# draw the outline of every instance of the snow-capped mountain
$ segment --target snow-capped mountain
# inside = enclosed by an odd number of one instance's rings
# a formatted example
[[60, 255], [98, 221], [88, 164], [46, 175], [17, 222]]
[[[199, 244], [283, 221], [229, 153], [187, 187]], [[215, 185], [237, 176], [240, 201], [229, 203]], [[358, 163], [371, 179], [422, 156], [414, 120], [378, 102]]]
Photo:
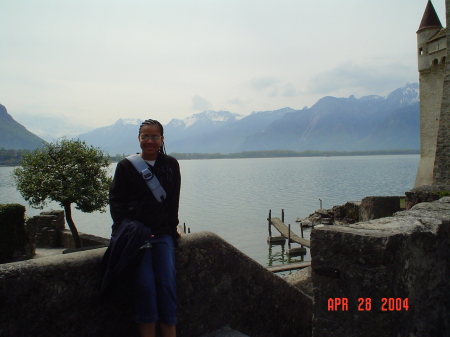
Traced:
[[[321, 99], [309, 109], [298, 110], [288, 113], [280, 119], [275, 121], [265, 130], [254, 134], [247, 137], [241, 146], [241, 151], [247, 151], [259, 149], [273, 150], [278, 149], [286, 149], [298, 151], [311, 150], [363, 151], [374, 150], [401, 149], [419, 149], [419, 95], [417, 82], [395, 90], [385, 97], [375, 95], [367, 96], [357, 99], [353, 95], [347, 98], [325, 97]], [[382, 127], [390, 124], [390, 128]]]
[[[208, 111], [204, 113], [194, 115], [196, 122], [183, 130], [183, 125], [177, 124], [179, 129], [171, 128], [170, 122], [165, 128], [166, 135], [166, 149], [171, 152], [176, 152], [183, 153], [187, 152], [208, 153], [231, 153], [240, 151], [240, 147], [247, 136], [264, 129], [274, 121], [280, 118], [289, 111], [295, 111], [289, 107], [274, 111], [266, 111], [254, 112], [248, 116], [244, 116], [222, 111], [215, 113]], [[189, 117], [188, 121], [193, 121]], [[218, 117], [222, 117], [221, 121]]]
[[[274, 150], [278, 149], [299, 151], [308, 150], [354, 150], [419, 149], [419, 88], [417, 83], [409, 83], [405, 86], [397, 89], [386, 96], [371, 95], [358, 98], [351, 96], [347, 98], [323, 97], [311, 107], [298, 110], [287, 108], [271, 111], [258, 111], [245, 116], [226, 111], [204, 111], [183, 119], [172, 119], [165, 127], [165, 141], [167, 152], [228, 153], [245, 151]], [[119, 119], [116, 123], [81, 134], [77, 137], [114, 155], [130, 154], [140, 151], [137, 139], [137, 131], [143, 120], [137, 119]], [[48, 123], [59, 126], [55, 130], [75, 130], [61, 120]]]
[[178, 119], [172, 119], [168, 124], [164, 126], [166, 142], [166, 144], [173, 143], [180, 139], [187, 137], [195, 136], [200, 133], [211, 132], [221, 127], [237, 121], [243, 118], [245, 116], [227, 111], [215, 111], [210, 110], [195, 114], [182, 120]]
[[399, 102], [401, 108], [402, 107], [407, 106], [413, 104], [417, 102], [419, 102], [419, 87], [418, 83], [407, 83], [405, 87], [399, 88], [395, 90], [388, 95], [386, 96], [386, 100], [391, 100], [395, 102]]

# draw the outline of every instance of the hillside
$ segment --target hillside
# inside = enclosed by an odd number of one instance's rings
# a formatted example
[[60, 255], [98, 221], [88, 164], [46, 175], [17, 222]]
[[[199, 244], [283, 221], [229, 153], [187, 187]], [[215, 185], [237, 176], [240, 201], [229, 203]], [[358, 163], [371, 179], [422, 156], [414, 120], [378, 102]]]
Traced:
[[9, 149], [24, 149], [33, 150], [41, 146], [44, 140], [29, 131], [22, 125], [17, 122], [8, 114], [7, 110], [4, 106], [0, 104], [0, 148]]

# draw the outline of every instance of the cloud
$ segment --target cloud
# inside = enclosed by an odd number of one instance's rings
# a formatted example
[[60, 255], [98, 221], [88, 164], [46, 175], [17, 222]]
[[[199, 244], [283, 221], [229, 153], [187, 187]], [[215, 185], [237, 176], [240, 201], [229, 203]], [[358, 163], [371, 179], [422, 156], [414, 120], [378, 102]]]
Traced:
[[277, 78], [273, 76], [267, 76], [263, 77], [257, 78], [251, 81], [251, 86], [255, 89], [261, 91], [268, 89], [273, 89], [274, 86], [278, 84], [282, 81]]
[[282, 90], [282, 94], [281, 95], [285, 97], [291, 97], [298, 96], [298, 93], [294, 85], [290, 83], [285, 83], [283, 86]]
[[202, 111], [209, 110], [212, 108], [212, 104], [207, 100], [203, 98], [198, 95], [194, 95], [192, 98], [192, 103], [191, 108], [194, 110]]
[[382, 64], [375, 61], [370, 65], [363, 66], [350, 62], [339, 65], [329, 71], [320, 73], [310, 80], [308, 84], [309, 91], [314, 94], [326, 95], [346, 91], [353, 93], [370, 94], [375, 94], [392, 89], [399, 85], [402, 85], [409, 81], [415, 81], [411, 78], [411, 74], [414, 74], [414, 70], [400, 63]]
[[255, 89], [259, 91], [263, 91], [267, 92], [268, 96], [272, 97], [276, 97], [280, 96], [289, 97], [297, 96], [298, 93], [295, 87], [292, 83], [288, 83], [276, 77], [272, 76], [267, 76], [255, 79], [251, 82], [251, 86]]
[[242, 105], [245, 103], [242, 100], [236, 97], [237, 98], [235, 98], [228, 100], [228, 103], [235, 105]]

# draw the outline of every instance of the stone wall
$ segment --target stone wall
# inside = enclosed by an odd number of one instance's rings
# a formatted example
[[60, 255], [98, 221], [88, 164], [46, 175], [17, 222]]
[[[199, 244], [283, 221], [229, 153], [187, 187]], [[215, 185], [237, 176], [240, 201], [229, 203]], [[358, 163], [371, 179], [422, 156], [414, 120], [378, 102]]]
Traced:
[[396, 212], [405, 209], [405, 197], [401, 196], [368, 196], [359, 201], [350, 201], [342, 205], [335, 206], [331, 209], [321, 209], [317, 210], [307, 218], [302, 220], [302, 223], [307, 226], [313, 226], [321, 224], [344, 224], [353, 223], [391, 216]]
[[[433, 184], [436, 185], [450, 185], [450, 169], [449, 171], [450, 163], [450, 47], [447, 47], [447, 54], [445, 68], [445, 77], [443, 83], [443, 96], [441, 105], [437, 140], [436, 159], [434, 165], [434, 170], [435, 172]], [[446, 0], [447, 39], [447, 46], [450, 46], [450, 34], [448, 30], [450, 26], [450, 0]]]
[[93, 247], [99, 248], [101, 246], [108, 246], [110, 240], [108, 239], [92, 235], [79, 232], [80, 239], [82, 248], [75, 248], [75, 246], [72, 234], [70, 230], [65, 229], [62, 233], [62, 242], [61, 240], [62, 247], [67, 248], [66, 252], [90, 249]]
[[383, 218], [345, 226], [326, 226], [314, 229], [311, 235], [312, 278], [314, 289], [314, 305], [313, 336], [344, 336], [348, 337], [371, 336], [450, 336], [450, 226], [448, 218], [450, 214], [450, 198], [443, 198], [431, 203], [421, 203], [414, 206], [409, 210], [396, 213], [394, 217]]
[[[183, 236], [176, 252], [178, 291], [178, 337], [198, 336], [226, 325], [253, 337], [311, 336], [312, 298], [264, 268], [213, 233], [203, 232]], [[101, 257], [106, 249], [102, 248], [74, 253], [0, 265], [0, 336], [50, 336], [87, 336], [136, 336], [136, 328], [131, 317], [131, 306], [125, 295], [129, 289], [124, 288], [119, 291], [118, 296], [106, 303], [100, 303], [98, 292], [101, 277], [99, 272]]]
[[[289, 284], [234, 248], [215, 234], [206, 232], [184, 235], [176, 252], [178, 289], [178, 337], [198, 336], [227, 325], [252, 337], [323, 336], [406, 336], [410, 337], [450, 335], [450, 200], [447, 196], [437, 201], [420, 203], [405, 211], [397, 212], [393, 216], [349, 225], [316, 227], [311, 233], [312, 279], [314, 304], [311, 296]], [[105, 248], [0, 265], [0, 336], [136, 336], [136, 327], [132, 320], [131, 305], [126, 294], [130, 290], [123, 286], [116, 297], [105, 303], [101, 303], [98, 296], [100, 281], [99, 264]]]
[[392, 216], [396, 212], [400, 211], [405, 208], [403, 204], [404, 204], [404, 197], [394, 196], [370, 196], [362, 199], [359, 208], [359, 221], [364, 221], [386, 217]]
[[436, 157], [437, 145], [438, 123], [441, 106], [443, 88], [444, 74], [443, 70], [429, 70], [420, 72], [420, 148], [420, 160], [415, 182], [415, 187], [426, 185], [432, 185], [434, 180], [434, 165]]
[[27, 230], [30, 234], [30, 237], [37, 247], [47, 247], [52, 248], [59, 247], [63, 247], [62, 242], [62, 232], [65, 228], [64, 210], [54, 210], [47, 212], [41, 212], [40, 215], [37, 215], [27, 220], [26, 224]]
[[[65, 214], [63, 210], [51, 210], [53, 211], [42, 212], [38, 215], [34, 216], [26, 221], [26, 227], [31, 240], [37, 248], [63, 248], [74, 249], [75, 247], [71, 231], [65, 228]], [[79, 233], [79, 235], [82, 247], [87, 248], [97, 246], [103, 246], [108, 245], [109, 239], [83, 233]]]
[[[426, 28], [417, 32], [418, 42], [418, 48], [424, 48], [424, 53], [418, 55], [420, 91], [420, 120], [421, 156], [415, 182], [415, 187], [426, 185], [450, 185], [450, 172], [448, 168], [450, 164], [450, 70], [450, 35], [448, 31], [450, 24], [450, 1], [446, 0], [446, 11], [447, 31], [446, 36], [427, 41], [440, 29]], [[439, 66], [434, 66], [436, 61]]]
[[425, 185], [423, 186], [417, 187], [405, 192], [406, 198], [406, 209], [410, 209], [415, 205], [419, 203], [426, 202], [432, 202], [438, 200], [443, 197], [449, 195], [450, 191], [450, 185]]

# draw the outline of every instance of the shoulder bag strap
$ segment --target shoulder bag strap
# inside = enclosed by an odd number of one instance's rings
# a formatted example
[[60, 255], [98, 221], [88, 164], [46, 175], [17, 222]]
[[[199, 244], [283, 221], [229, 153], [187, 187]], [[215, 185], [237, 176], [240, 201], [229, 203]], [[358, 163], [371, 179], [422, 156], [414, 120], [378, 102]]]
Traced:
[[141, 175], [144, 180], [152, 192], [158, 202], [162, 202], [166, 197], [166, 193], [156, 176], [151, 171], [144, 159], [138, 154], [134, 154], [126, 157], [126, 159], [130, 161]]

